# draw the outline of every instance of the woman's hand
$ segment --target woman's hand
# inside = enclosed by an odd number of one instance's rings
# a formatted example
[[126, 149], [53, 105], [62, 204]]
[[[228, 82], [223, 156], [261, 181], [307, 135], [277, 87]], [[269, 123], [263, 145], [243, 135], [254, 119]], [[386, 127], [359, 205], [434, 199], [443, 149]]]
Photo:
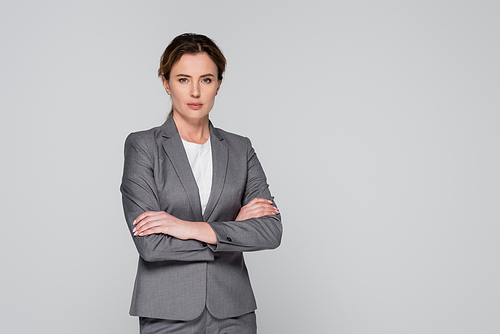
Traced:
[[145, 236], [153, 234], [165, 234], [182, 240], [193, 239], [212, 244], [216, 244], [217, 242], [216, 234], [209, 224], [205, 222], [192, 222], [179, 219], [163, 211], [147, 211], [137, 217], [133, 224], [135, 225], [133, 230], [134, 236]]
[[279, 214], [278, 209], [272, 205], [273, 202], [269, 200], [261, 198], [255, 198], [240, 209], [239, 213], [235, 220], [238, 221], [244, 220], [252, 218], [258, 218], [270, 215], [274, 215]]
[[167, 234], [182, 240], [190, 239], [189, 227], [186, 222], [175, 217], [163, 211], [147, 211], [137, 217], [134, 223], [135, 227], [133, 230], [134, 236], [145, 236], [157, 233]]

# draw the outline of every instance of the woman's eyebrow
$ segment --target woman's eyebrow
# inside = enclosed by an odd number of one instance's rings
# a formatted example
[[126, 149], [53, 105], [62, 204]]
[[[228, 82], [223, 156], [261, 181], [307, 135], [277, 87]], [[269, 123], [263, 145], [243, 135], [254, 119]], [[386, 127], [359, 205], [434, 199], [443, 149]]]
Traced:
[[[207, 74], [202, 75], [199, 77], [216, 77], [213, 74], [209, 73]], [[179, 74], [175, 76], [178, 77], [187, 77], [191, 78], [192, 76], [184, 74]]]

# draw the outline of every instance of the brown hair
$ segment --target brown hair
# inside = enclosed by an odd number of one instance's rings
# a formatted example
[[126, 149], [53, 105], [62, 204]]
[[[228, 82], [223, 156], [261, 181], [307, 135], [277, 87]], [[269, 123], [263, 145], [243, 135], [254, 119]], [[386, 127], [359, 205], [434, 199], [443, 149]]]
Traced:
[[175, 63], [185, 54], [190, 54], [207, 53], [212, 60], [216, 65], [218, 69], [218, 80], [222, 80], [226, 64], [226, 60], [220, 49], [218, 47], [211, 39], [204, 35], [191, 33], [184, 33], [174, 38], [164, 51], [160, 61], [160, 66], [158, 70], [158, 76], [163, 77], [167, 80], [169, 80], [170, 72]]

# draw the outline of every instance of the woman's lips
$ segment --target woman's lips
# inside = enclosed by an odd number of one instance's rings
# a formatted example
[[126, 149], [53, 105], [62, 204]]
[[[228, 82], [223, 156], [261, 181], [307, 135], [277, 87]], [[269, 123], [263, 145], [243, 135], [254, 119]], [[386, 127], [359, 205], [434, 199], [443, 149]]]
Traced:
[[201, 108], [202, 108], [203, 104], [201, 103], [188, 103], [187, 105], [192, 109], [197, 110]]

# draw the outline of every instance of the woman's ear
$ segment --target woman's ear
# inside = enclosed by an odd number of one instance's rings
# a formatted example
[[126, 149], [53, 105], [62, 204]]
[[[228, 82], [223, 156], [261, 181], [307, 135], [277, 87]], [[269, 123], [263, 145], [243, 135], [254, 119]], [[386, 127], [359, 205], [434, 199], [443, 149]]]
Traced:
[[169, 86], [168, 81], [168, 79], [167, 81], [163, 75], [161, 78], [162, 79], [163, 85], [168, 95], [171, 95]]
[[217, 95], [219, 90], [222, 83], [222, 78], [220, 81], [219, 79], [217, 90], [216, 89], [216, 94], [214, 95]]

